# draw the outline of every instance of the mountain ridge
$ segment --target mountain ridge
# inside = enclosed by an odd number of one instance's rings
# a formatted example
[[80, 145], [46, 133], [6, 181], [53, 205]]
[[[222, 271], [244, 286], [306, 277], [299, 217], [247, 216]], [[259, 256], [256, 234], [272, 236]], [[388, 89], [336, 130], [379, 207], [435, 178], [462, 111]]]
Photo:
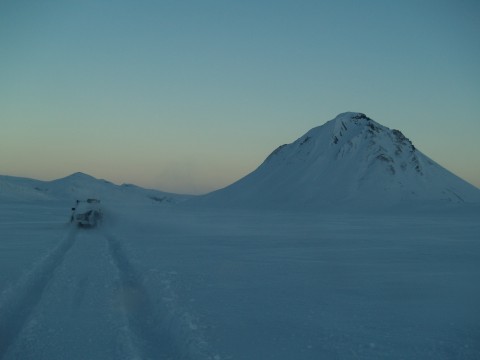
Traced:
[[117, 185], [81, 172], [77, 172], [56, 180], [47, 181], [0, 175], [0, 199], [15, 200], [40, 200], [63, 199], [69, 200], [95, 197], [113, 200], [130, 201], [144, 200], [168, 203], [184, 202], [190, 204], [213, 206], [258, 208], [310, 208], [314, 209], [383, 207], [401, 204], [416, 205], [427, 202], [443, 204], [448, 203], [480, 203], [480, 190], [441, 166], [418, 150], [415, 146], [401, 131], [384, 126], [362, 113], [345, 112], [324, 124], [313, 128], [291, 143], [279, 146], [253, 171], [229, 186], [201, 196], [173, 194], [129, 184]]
[[24, 177], [18, 177], [6, 175], [0, 175], [0, 199], [6, 200], [17, 201], [54, 200], [66, 200], [71, 201], [79, 199], [94, 198], [105, 199], [111, 201], [140, 201], [145, 200], [154, 202], [175, 203], [189, 198], [191, 196], [170, 193], [152, 189], [146, 189], [139, 186], [128, 184], [117, 185], [107, 180], [102, 179], [98, 179], [88, 174], [80, 172], [76, 172], [67, 176], [49, 181], [38, 180]]

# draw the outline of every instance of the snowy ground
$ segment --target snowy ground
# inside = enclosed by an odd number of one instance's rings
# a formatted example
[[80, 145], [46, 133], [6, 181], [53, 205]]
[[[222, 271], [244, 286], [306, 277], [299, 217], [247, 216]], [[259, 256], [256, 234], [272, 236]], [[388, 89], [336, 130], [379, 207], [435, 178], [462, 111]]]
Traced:
[[475, 208], [447, 213], [379, 215], [316, 214], [201, 210], [153, 205], [107, 204], [106, 220], [99, 229], [76, 229], [67, 224], [70, 203], [50, 202], [0, 203], [0, 359], [277, 359], [480, 359], [480, 212]]

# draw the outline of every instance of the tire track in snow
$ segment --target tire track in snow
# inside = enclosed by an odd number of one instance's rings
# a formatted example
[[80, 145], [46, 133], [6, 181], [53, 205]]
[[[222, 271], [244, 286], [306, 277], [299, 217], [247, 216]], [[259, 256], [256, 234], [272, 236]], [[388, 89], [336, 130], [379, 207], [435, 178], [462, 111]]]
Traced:
[[2, 359], [10, 345], [14, 343], [19, 333], [25, 325], [35, 307], [39, 302], [45, 289], [52, 278], [55, 271], [63, 261], [66, 254], [75, 242], [76, 229], [72, 228], [59, 244], [54, 248], [45, 256], [27, 273], [21, 278], [17, 285], [3, 293], [0, 302], [0, 359]]
[[111, 256], [119, 271], [124, 309], [132, 342], [137, 349], [141, 349], [142, 357], [148, 359], [159, 359], [184, 360], [191, 359], [206, 360], [215, 358], [208, 355], [205, 348], [206, 343], [197, 336], [191, 336], [188, 326], [182, 323], [185, 316], [178, 316], [167, 304], [159, 302], [153, 302], [144, 283], [144, 277], [138, 273], [128, 258], [121, 243], [114, 237], [106, 234]]
[[153, 305], [150, 300], [146, 290], [143, 284], [143, 279], [136, 271], [126, 256], [121, 243], [111, 236], [106, 236], [112, 258], [119, 271], [122, 295], [122, 300], [126, 316], [129, 329], [134, 338], [132, 342], [137, 344], [137, 348], [141, 349], [145, 358], [160, 359], [180, 359], [167, 332], [158, 331], [156, 324]]

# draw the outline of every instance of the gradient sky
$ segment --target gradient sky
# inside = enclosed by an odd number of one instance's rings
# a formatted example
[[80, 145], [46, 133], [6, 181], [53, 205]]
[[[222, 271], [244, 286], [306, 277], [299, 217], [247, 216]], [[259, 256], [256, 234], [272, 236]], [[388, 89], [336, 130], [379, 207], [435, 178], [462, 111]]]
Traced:
[[383, 125], [401, 130], [425, 154], [480, 188], [480, 20], [480, 2], [476, 0], [404, 0], [400, 1], [370, 0], [283, 1], [175, 0], [1, 0], [0, 5], [0, 174], [51, 180], [79, 171], [120, 183], [130, 183], [172, 192], [201, 193], [225, 186], [254, 170], [276, 146], [293, 141], [311, 128], [320, 125], [344, 111], [363, 112]]

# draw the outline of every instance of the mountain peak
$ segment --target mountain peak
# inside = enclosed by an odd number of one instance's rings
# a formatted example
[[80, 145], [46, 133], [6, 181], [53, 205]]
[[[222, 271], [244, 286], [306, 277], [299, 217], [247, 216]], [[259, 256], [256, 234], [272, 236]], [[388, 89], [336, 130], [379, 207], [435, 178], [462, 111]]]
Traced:
[[372, 119], [367, 116], [363, 113], [357, 112], [343, 112], [345, 113], [341, 113], [334, 118], [333, 121], [348, 121], [363, 120], [368, 121], [372, 121]]
[[389, 129], [376, 122], [369, 117], [363, 113], [349, 112], [345, 112], [337, 116], [331, 121], [334, 125], [334, 133], [337, 134], [343, 131], [348, 131], [348, 127], [358, 129], [356, 130], [367, 128], [366, 131], [375, 132], [379, 132]]
[[68, 179], [72, 180], [74, 179], [81, 180], [95, 180], [97, 179], [92, 176], [82, 172], [76, 172], [72, 174], [57, 180], [64, 180]]
[[345, 112], [337, 115], [333, 120], [329, 121], [335, 124], [335, 128], [340, 127], [346, 128], [348, 125], [353, 126], [358, 126], [362, 127], [366, 126], [370, 126], [370, 124], [381, 125], [372, 120], [372, 119], [363, 113], [353, 112]]

